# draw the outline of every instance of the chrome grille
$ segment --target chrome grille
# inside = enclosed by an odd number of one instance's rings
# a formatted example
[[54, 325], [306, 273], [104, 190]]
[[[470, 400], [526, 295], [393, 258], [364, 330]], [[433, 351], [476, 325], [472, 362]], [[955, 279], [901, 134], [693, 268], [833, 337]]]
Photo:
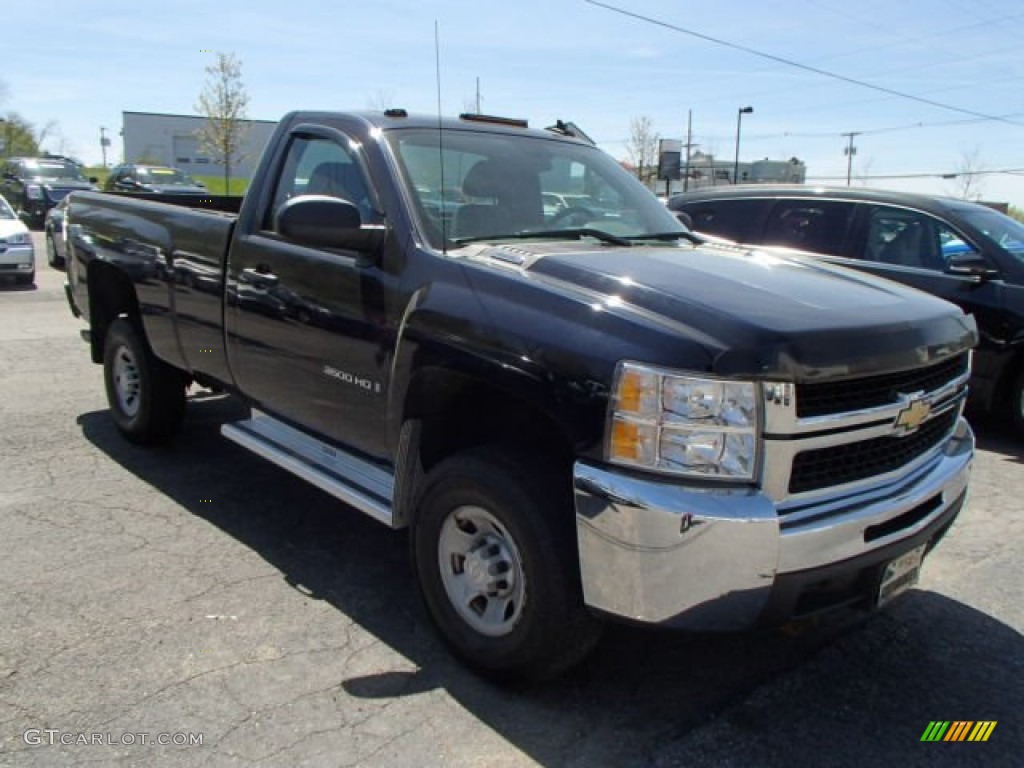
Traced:
[[938, 389], [964, 374], [968, 369], [968, 352], [927, 367], [913, 370], [847, 380], [798, 384], [796, 388], [797, 418], [806, 418], [853, 411], [881, 406], [898, 402], [900, 393], [907, 394], [923, 391], [928, 392]]
[[[839, 497], [870, 490], [876, 484], [898, 481], [903, 474], [935, 454], [956, 428], [966, 398], [970, 367], [970, 355], [964, 352], [918, 370], [897, 372], [850, 381], [798, 384], [775, 382], [766, 384], [763, 390], [765, 448], [760, 486], [779, 506], [783, 516], [803, 507], [811, 496], [818, 501], [834, 493]], [[799, 398], [812, 398], [810, 407]]]
[[952, 408], [923, 424], [916, 432], [904, 437], [887, 436], [798, 453], [794, 459], [788, 487], [791, 494], [801, 493], [858, 481], [891, 472], [909, 463], [936, 446], [953, 430], [960, 409]]

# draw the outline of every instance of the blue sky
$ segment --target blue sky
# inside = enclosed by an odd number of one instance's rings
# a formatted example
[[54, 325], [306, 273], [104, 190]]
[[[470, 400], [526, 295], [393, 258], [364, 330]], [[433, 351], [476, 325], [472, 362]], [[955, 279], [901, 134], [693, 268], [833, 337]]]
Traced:
[[99, 163], [99, 126], [107, 126], [115, 142], [108, 160], [119, 161], [121, 110], [192, 114], [213, 50], [234, 52], [241, 60], [253, 118], [274, 120], [293, 108], [364, 109], [386, 103], [418, 112], [436, 113], [434, 26], [440, 27], [442, 110], [451, 115], [472, 106], [479, 77], [483, 112], [526, 118], [539, 127], [560, 118], [574, 120], [614, 156], [623, 158], [631, 118], [649, 116], [663, 138], [683, 138], [689, 108], [698, 149], [733, 157], [737, 108], [751, 105], [755, 113], [743, 117], [742, 160], [802, 158], [813, 180], [846, 183], [845, 132], [860, 131], [853, 166], [854, 183], [946, 194], [956, 192], [957, 182], [938, 178], [862, 180], [866, 176], [952, 173], [970, 166], [993, 173], [975, 177], [983, 198], [1024, 205], [1024, 7], [1018, 0], [805, 0], [801, 2], [608, 0], [609, 4], [731, 43], [1003, 121], [977, 119], [963, 113], [873, 91], [630, 18], [582, 0], [446, 0], [385, 0], [374, 2], [183, 0], [104, 0], [98, 4], [59, 0], [43, 5], [8, 2], [3, 11], [3, 111], [13, 110], [40, 126], [55, 120], [58, 132], [46, 146]]

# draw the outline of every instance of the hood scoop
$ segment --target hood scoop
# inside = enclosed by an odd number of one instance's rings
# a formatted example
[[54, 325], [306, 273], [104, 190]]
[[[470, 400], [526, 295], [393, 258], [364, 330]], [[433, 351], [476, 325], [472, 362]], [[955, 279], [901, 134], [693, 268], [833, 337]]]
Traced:
[[501, 246], [487, 249], [482, 255], [492, 259], [517, 266], [522, 266], [526, 264], [528, 260], [536, 258], [537, 254], [532, 251], [518, 248], [514, 246]]

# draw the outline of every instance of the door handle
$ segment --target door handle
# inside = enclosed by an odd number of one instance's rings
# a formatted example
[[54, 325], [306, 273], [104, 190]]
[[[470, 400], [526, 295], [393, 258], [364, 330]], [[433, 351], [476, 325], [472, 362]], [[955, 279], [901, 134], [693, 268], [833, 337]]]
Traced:
[[244, 268], [242, 271], [242, 277], [244, 281], [260, 286], [274, 286], [279, 282], [279, 278], [274, 274], [266, 266], [260, 266], [256, 268]]

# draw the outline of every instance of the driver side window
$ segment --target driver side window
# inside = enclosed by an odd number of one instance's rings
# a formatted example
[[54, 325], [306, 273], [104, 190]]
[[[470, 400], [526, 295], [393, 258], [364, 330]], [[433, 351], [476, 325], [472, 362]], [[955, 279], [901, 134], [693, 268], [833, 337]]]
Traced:
[[358, 207], [362, 224], [382, 224], [382, 216], [375, 208], [368, 182], [353, 152], [335, 141], [318, 137], [299, 136], [292, 139], [276, 188], [272, 205], [265, 218], [264, 227], [270, 228], [274, 213], [287, 200], [300, 195], [323, 195], [343, 199]]

